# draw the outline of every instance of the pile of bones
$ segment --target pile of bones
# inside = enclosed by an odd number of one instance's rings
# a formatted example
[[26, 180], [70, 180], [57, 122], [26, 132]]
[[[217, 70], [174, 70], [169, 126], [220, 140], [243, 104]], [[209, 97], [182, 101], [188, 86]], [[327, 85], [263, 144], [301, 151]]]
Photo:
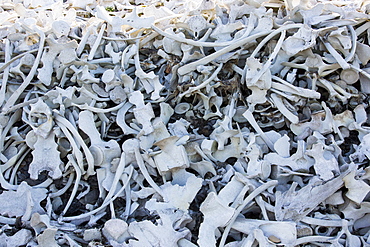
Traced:
[[370, 110], [369, 106], [370, 82], [370, 26], [368, 1], [329, 1], [257, 0], [149, 1], [73, 0], [62, 1], [46, 0], [0, 0], [0, 7], [0, 224], [0, 246], [114, 246], [204, 247], [271, 246], [370, 246]]

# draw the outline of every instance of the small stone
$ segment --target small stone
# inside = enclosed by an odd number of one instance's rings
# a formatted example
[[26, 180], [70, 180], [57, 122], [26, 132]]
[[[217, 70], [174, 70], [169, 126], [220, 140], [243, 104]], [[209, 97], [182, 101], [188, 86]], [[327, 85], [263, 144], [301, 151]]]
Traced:
[[282, 241], [280, 239], [273, 235], [269, 236], [268, 239], [272, 242], [276, 243], [280, 243]]
[[298, 224], [296, 228], [297, 228], [297, 237], [302, 237], [311, 236], [313, 235], [313, 231], [311, 227], [305, 224]]
[[85, 241], [100, 240], [101, 240], [101, 233], [99, 229], [94, 228], [92, 229], [88, 229], [84, 231], [84, 234], [83, 238]]

